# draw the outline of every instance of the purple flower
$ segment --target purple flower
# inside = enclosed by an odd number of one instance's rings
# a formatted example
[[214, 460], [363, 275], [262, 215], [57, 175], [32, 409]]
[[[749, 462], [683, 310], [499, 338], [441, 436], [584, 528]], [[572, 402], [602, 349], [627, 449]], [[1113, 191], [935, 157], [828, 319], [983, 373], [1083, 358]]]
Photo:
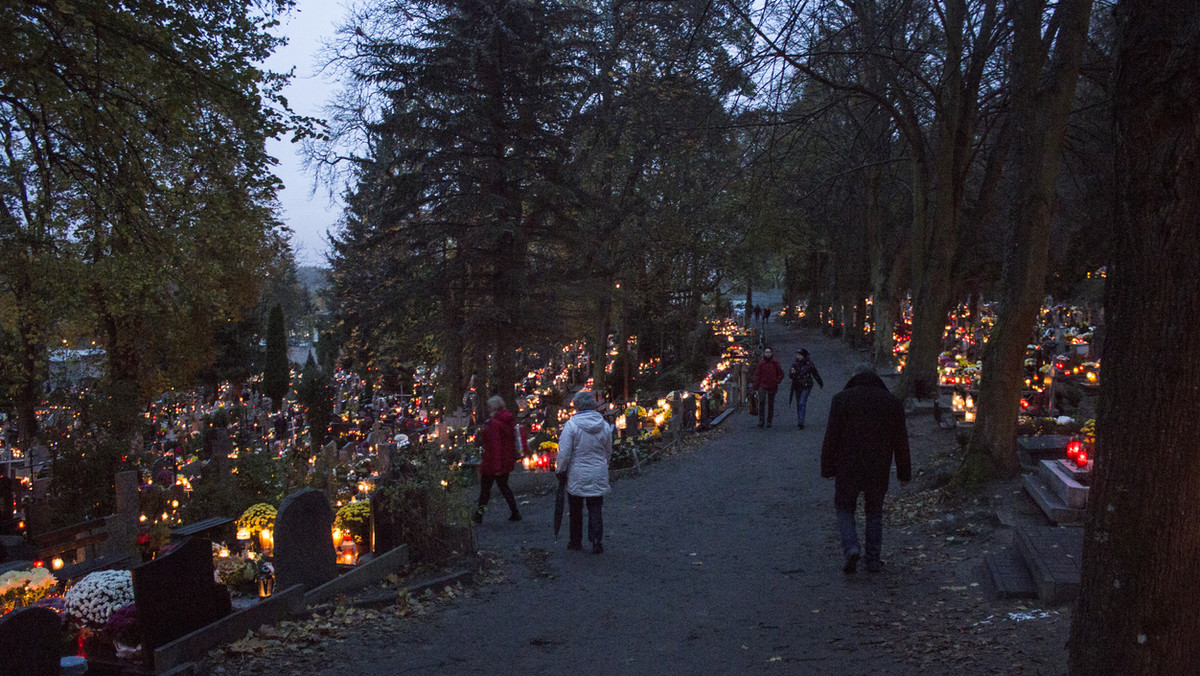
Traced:
[[104, 627], [104, 632], [111, 637], [118, 640], [128, 638], [132, 633], [136, 631], [136, 604], [130, 603], [119, 608], [110, 616]]

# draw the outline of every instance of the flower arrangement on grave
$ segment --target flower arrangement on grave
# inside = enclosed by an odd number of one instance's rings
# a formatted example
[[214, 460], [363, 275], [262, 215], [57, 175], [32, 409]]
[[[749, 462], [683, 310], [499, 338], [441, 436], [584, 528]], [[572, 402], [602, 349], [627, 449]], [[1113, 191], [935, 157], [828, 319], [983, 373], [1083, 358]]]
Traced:
[[558, 450], [558, 444], [553, 441], [543, 441], [537, 447], [537, 452], [528, 455], [522, 458], [521, 461], [523, 468], [528, 471], [548, 471], [552, 469]]
[[166, 523], [159, 521], [147, 527], [144, 524], [135, 537], [135, 544], [144, 562], [153, 559], [155, 555], [159, 553], [160, 549], [170, 541], [170, 528]]
[[109, 618], [102, 630], [102, 635], [113, 642], [116, 652], [116, 656], [121, 659], [129, 659], [137, 657], [141, 650], [141, 638], [137, 628], [136, 604], [131, 603], [117, 609]]
[[368, 528], [370, 516], [370, 501], [358, 501], [348, 503], [339, 508], [334, 518], [334, 527], [344, 532], [349, 532], [356, 544], [361, 545], [368, 539]]
[[36, 567], [30, 570], [18, 570], [10, 571], [0, 575], [0, 615], [5, 614], [17, 608], [29, 606], [50, 595], [58, 583], [52, 573], [41, 567]]
[[237, 529], [245, 529], [253, 535], [260, 533], [265, 530], [273, 529], [277, 511], [273, 506], [265, 503], [257, 503], [247, 508], [236, 521]]
[[242, 590], [255, 582], [259, 572], [259, 565], [253, 560], [237, 555], [232, 555], [214, 558], [214, 575], [218, 581], [231, 589]]
[[117, 610], [123, 606], [134, 603], [131, 573], [127, 570], [107, 570], [90, 573], [71, 588], [65, 596], [64, 611], [74, 622], [86, 628], [100, 629]]

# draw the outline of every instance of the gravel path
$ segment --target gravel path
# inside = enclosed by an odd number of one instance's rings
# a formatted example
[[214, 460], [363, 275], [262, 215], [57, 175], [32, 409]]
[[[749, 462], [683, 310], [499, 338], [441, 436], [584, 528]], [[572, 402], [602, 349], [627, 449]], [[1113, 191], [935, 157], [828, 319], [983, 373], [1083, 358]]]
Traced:
[[[516, 524], [493, 516], [477, 529], [478, 547], [499, 564], [506, 581], [487, 585], [428, 614], [362, 626], [299, 663], [275, 661], [278, 670], [331, 674], [466, 673], [699, 674], [764, 673], [862, 674], [1065, 673], [1063, 646], [1070, 617], [1065, 610], [1020, 623], [1006, 614], [1025, 610], [1017, 601], [995, 601], [982, 572], [982, 551], [1007, 544], [1008, 535], [993, 522], [996, 506], [1017, 500], [1012, 483], [999, 485], [978, 509], [982, 525], [963, 515], [932, 514], [894, 499], [917, 498], [932, 479], [928, 471], [902, 492], [894, 480], [884, 535], [885, 573], [843, 576], [832, 507], [832, 482], [819, 478], [819, 453], [831, 396], [845, 384], [856, 356], [839, 341], [770, 324], [767, 335], [786, 369], [803, 338], [827, 385], [810, 397], [806, 430], [797, 430], [785, 388], [778, 395], [774, 428], [760, 430], [745, 411], [731, 415], [706, 444], [648, 466], [641, 476], [616, 482], [605, 502], [605, 553], [566, 552], [566, 523], [557, 544], [551, 533], [553, 495], [521, 496], [525, 520]], [[916, 475], [925, 459], [946, 449], [948, 436], [927, 418], [910, 421]]]

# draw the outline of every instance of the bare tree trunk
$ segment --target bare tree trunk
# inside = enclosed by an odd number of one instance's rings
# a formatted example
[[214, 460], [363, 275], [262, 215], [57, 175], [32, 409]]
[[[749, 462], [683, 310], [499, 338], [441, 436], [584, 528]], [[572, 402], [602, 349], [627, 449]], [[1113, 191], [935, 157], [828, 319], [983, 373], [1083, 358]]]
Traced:
[[1043, 2], [1028, 1], [1011, 6], [1014, 26], [1012, 108], [1015, 182], [1018, 199], [1012, 214], [1000, 282], [1001, 296], [997, 322], [984, 349], [978, 421], [969, 447], [967, 468], [985, 472], [988, 468], [1005, 476], [1015, 475], [1020, 469], [1014, 446], [1020, 397], [1024, 376], [1022, 366], [1044, 292], [1050, 244], [1051, 224], [1063, 142], [1072, 106], [1091, 10], [1091, 0], [1063, 0], [1057, 4], [1050, 24], [1059, 26], [1048, 76], [1043, 76], [1047, 55], [1043, 50]]
[[1109, 263], [1105, 303], [1108, 334], [1102, 357], [1104, 371], [1097, 418], [1096, 461], [1086, 518], [1080, 600], [1073, 616], [1069, 663], [1072, 674], [1193, 674], [1200, 659], [1196, 630], [1200, 625], [1200, 512], [1200, 398], [1195, 395], [1200, 378], [1200, 226], [1200, 10], [1200, 5], [1172, 0], [1121, 1], [1116, 11], [1119, 29], [1114, 87], [1116, 134], [1116, 225]]

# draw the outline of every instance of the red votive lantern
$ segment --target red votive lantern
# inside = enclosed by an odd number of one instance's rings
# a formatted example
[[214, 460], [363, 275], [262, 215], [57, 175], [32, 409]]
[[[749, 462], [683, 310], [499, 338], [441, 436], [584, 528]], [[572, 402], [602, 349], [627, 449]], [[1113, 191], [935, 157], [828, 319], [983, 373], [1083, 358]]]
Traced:
[[1077, 467], [1085, 467], [1088, 462], [1088, 457], [1085, 451], [1080, 450], [1076, 459]]
[[1076, 458], [1081, 455], [1086, 455], [1082, 450], [1082, 443], [1078, 440], [1071, 440], [1067, 445], [1066, 452], [1068, 458]]

